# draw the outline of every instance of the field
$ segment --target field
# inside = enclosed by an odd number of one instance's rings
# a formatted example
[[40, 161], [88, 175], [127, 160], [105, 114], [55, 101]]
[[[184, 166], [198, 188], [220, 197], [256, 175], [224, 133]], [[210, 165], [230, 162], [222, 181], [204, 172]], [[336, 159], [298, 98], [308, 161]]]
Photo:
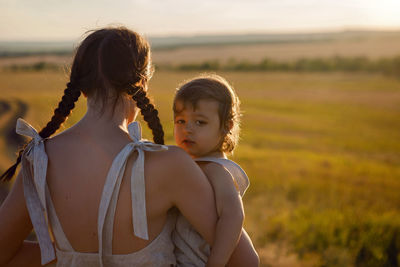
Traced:
[[[400, 256], [400, 78], [368, 73], [314, 72], [310, 73], [280, 72], [218, 72], [233, 84], [241, 100], [243, 109], [241, 141], [232, 158], [245, 169], [251, 180], [251, 185], [244, 198], [246, 214], [245, 226], [253, 240], [262, 260], [262, 266], [399, 266]], [[43, 127], [50, 118], [67, 81], [67, 75], [59, 71], [10, 71], [2, 70], [0, 76], [0, 172], [13, 162], [18, 141], [10, 132], [17, 116], [22, 116], [37, 129]], [[159, 109], [168, 144], [173, 144], [171, 103], [175, 88], [184, 80], [196, 76], [196, 72], [163, 71], [157, 71], [150, 83], [150, 93]], [[85, 113], [85, 101], [82, 97], [68, 120], [64, 129], [76, 122]], [[374, 57], [399, 55], [400, 51], [393, 48], [387, 55], [370, 55]], [[200, 49], [199, 56], [209, 47], [189, 49]], [[227, 52], [223, 57], [230, 58], [238, 50], [232, 54]], [[184, 62], [185, 56], [177, 58], [177, 62]], [[367, 47], [368, 43], [360, 42], [359, 47]], [[313, 44], [299, 44], [298, 48], [302, 46], [317, 46]], [[156, 64], [168, 62], [159, 58]], [[352, 40], [347, 48], [342, 51], [350, 51]], [[149, 131], [145, 130], [145, 136], [150, 139]], [[313, 51], [328, 51], [320, 47]], [[373, 51], [385, 51], [374, 47]], [[373, 52], [365, 50], [366, 55]]]
[[[386, 260], [386, 250], [392, 240], [395, 231], [400, 229], [400, 96], [400, 81], [392, 78], [359, 74], [355, 75], [336, 73], [332, 74], [236, 73], [221, 73], [233, 83], [242, 101], [243, 116], [241, 142], [233, 158], [243, 166], [251, 180], [251, 186], [244, 200], [246, 211], [246, 226], [263, 260], [263, 266], [336, 266], [347, 266], [352, 264], [363, 247], [377, 262]], [[17, 99], [26, 104], [28, 109], [24, 117], [39, 129], [50, 117], [53, 109], [61, 95], [66, 78], [62, 72], [2, 73], [0, 75], [1, 100], [12, 105], [7, 114], [18, 110]], [[166, 131], [167, 143], [173, 144], [171, 102], [174, 90], [180, 81], [192, 77], [196, 73], [158, 72], [151, 82], [151, 92], [162, 115], [161, 119]], [[12, 161], [12, 152], [4, 137], [1, 141], [2, 170]], [[71, 125], [84, 113], [85, 105], [82, 98], [65, 126]], [[2, 132], [7, 124], [2, 120]], [[400, 238], [397, 234], [397, 245]]]
[[393, 34], [373, 35], [371, 36], [363, 34], [358, 37], [350, 35], [346, 38], [321, 40], [302, 42], [261, 43], [257, 44], [237, 45], [204, 46], [198, 47], [183, 47], [178, 49], [162, 50], [158, 50], [154, 51], [154, 62], [161, 64], [167, 64], [190, 63], [217, 59], [224, 62], [234, 59], [238, 61], [248, 61], [252, 62], [267, 58], [279, 61], [289, 61], [304, 58], [323, 58], [335, 56], [342, 56], [346, 57], [353, 56], [367, 56], [372, 59], [383, 58], [389, 57], [400, 54], [400, 33]]

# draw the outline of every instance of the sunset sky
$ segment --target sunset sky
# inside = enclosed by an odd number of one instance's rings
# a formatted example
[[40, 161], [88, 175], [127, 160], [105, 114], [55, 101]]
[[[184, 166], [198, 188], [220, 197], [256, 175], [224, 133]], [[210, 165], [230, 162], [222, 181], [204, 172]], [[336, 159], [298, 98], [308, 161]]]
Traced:
[[224, 0], [98, 0], [72, 1], [60, 0], [0, 0], [0, 41], [13, 40], [49, 41], [62, 40], [73, 40], [78, 38], [87, 30], [109, 25], [122, 24], [149, 36], [213, 34], [230, 33], [261, 33], [327, 31], [353, 29], [400, 29], [400, 0]]

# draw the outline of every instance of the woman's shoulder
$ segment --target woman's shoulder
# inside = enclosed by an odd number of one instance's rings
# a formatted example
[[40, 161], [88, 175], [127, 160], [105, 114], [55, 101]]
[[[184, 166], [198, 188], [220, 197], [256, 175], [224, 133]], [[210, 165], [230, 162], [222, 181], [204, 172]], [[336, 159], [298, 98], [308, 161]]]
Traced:
[[186, 165], [190, 167], [196, 165], [190, 156], [182, 149], [176, 146], [169, 145], [167, 146], [168, 150], [160, 151], [151, 152], [153, 151], [146, 152], [146, 158], [153, 163], [158, 165], [162, 165], [166, 170], [170, 169], [173, 170], [177, 167], [182, 168]]
[[198, 179], [203, 180], [202, 178], [206, 179], [203, 173], [199, 167], [189, 155], [182, 149], [178, 147], [174, 146], [168, 146], [168, 150], [163, 151], [151, 152], [146, 152], [145, 159], [145, 165], [152, 173], [156, 173], [171, 185], [175, 184], [179, 184], [183, 182], [190, 182], [192, 180]]

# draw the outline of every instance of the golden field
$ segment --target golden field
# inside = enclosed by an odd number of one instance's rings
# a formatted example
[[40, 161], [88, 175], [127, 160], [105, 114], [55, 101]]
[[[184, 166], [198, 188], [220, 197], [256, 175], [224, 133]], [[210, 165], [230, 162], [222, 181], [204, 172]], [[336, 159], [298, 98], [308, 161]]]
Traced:
[[[358, 258], [362, 256], [374, 266], [383, 266], [388, 256], [387, 250], [394, 241], [398, 258], [400, 218], [400, 83], [398, 79], [377, 75], [334, 73], [307, 73], [303, 74], [291, 73], [229, 72], [220, 74], [232, 82], [242, 102], [243, 115], [241, 141], [233, 157], [247, 172], [251, 180], [251, 186], [244, 198], [246, 213], [246, 226], [262, 259], [262, 266], [354, 266]], [[18, 101], [25, 103], [28, 108], [24, 117], [37, 128], [43, 127], [51, 116], [54, 108], [61, 97], [68, 76], [61, 72], [4, 72], [0, 73], [1, 101], [10, 103], [11, 108], [0, 117], [2, 137], [0, 141], [2, 171], [12, 162], [15, 148], [8, 144], [4, 135], [19, 108]], [[150, 93], [159, 109], [166, 134], [167, 144], [173, 144], [171, 103], [174, 91], [180, 82], [197, 74], [186, 72], [157, 72], [150, 84]], [[85, 111], [85, 102], [82, 97], [65, 127], [77, 121]], [[150, 138], [148, 130], [145, 135]]]

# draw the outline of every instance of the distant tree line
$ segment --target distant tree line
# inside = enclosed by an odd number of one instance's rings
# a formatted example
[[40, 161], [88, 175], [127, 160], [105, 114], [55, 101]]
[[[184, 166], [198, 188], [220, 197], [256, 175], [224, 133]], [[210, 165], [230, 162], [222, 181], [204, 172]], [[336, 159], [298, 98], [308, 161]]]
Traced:
[[400, 75], [400, 56], [389, 58], [385, 58], [373, 60], [366, 57], [349, 57], [335, 56], [328, 58], [304, 58], [292, 61], [284, 62], [266, 58], [258, 62], [229, 60], [227, 63], [220, 63], [220, 61], [216, 60], [207, 61], [199, 63], [192, 63], [176, 65], [156, 65], [160, 69], [165, 69], [183, 71], [276, 71], [299, 72], [330, 72], [334, 71], [353, 72], [376, 72], [391, 75]]
[[61, 70], [63, 69], [61, 65], [55, 63], [51, 63], [43, 61], [42, 61], [30, 64], [14, 64], [7, 66], [3, 67], [3, 70], [15, 72], [18, 71], [44, 71], [51, 70], [56, 71]]
[[[229, 60], [225, 63], [215, 60], [206, 61], [198, 63], [188, 63], [176, 65], [160, 64], [156, 64], [156, 68], [162, 70], [185, 71], [260, 71], [271, 72], [275, 71], [292, 72], [332, 72], [336, 71], [349, 72], [369, 72], [380, 73], [390, 75], [400, 76], [400, 56], [390, 58], [372, 59], [365, 57], [349, 57], [336, 56], [328, 58], [304, 58], [292, 61], [277, 61], [272, 59], [266, 58], [258, 62], [246, 61], [238, 61], [234, 59]], [[4, 70], [15, 71], [33, 71], [56, 70], [63, 70], [63, 66], [53, 63], [41, 61], [36, 63], [28, 64], [12, 65], [3, 67]]]
[[52, 50], [38, 51], [34, 50], [30, 51], [1, 51], [0, 49], [0, 58], [13, 58], [17, 57], [36, 56], [44, 56], [49, 55], [54, 56], [52, 55], [63, 56], [69, 56], [72, 54], [72, 50], [68, 49], [64, 49], [60, 50]]

